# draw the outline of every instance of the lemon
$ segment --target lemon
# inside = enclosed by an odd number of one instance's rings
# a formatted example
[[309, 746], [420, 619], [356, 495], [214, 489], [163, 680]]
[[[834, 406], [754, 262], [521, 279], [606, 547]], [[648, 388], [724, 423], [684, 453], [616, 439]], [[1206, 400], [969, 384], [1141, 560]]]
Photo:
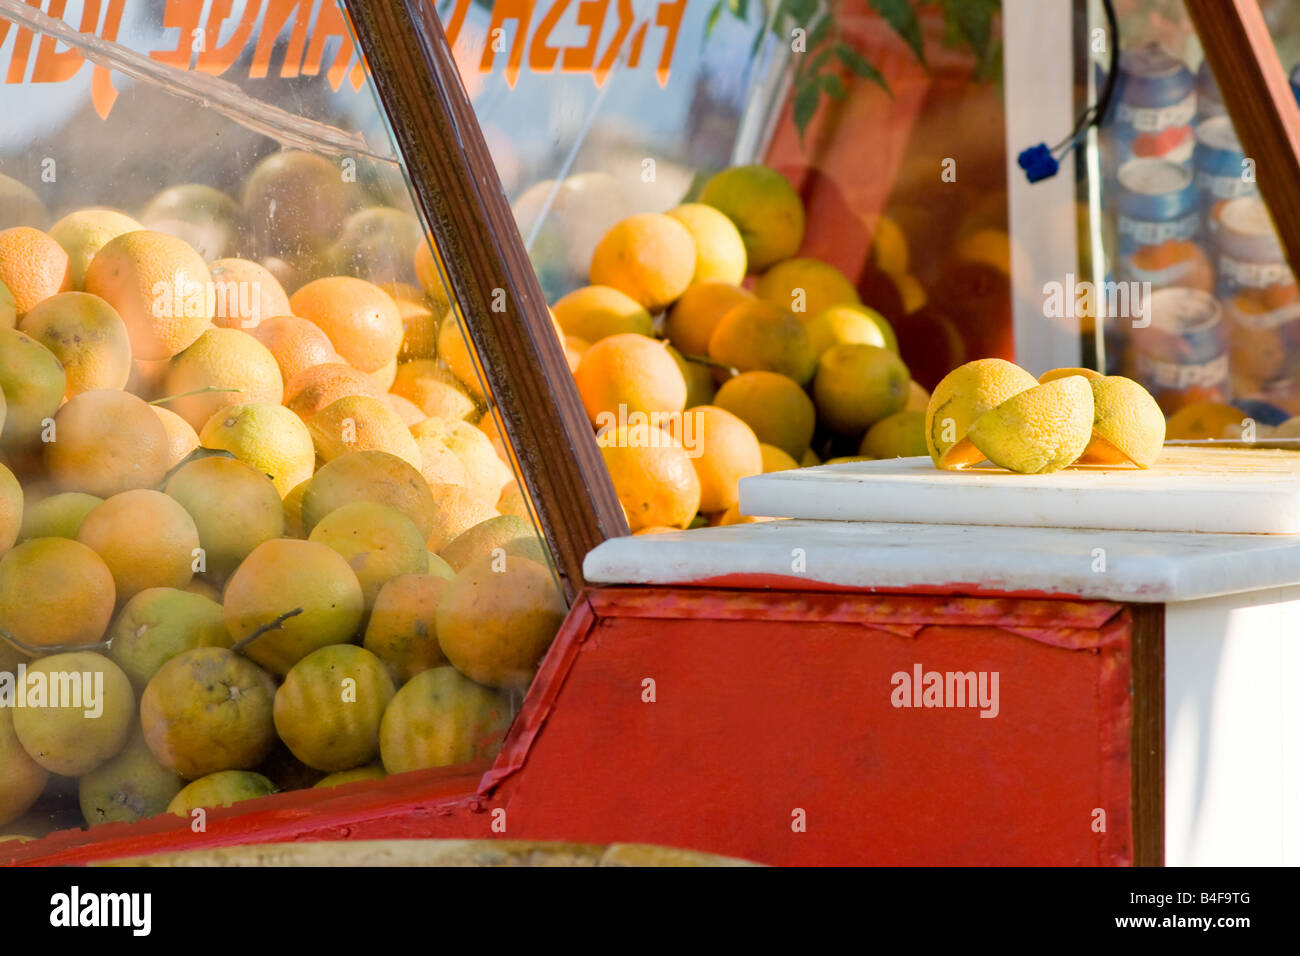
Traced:
[[270, 478], [282, 498], [313, 475], [315, 452], [312, 437], [302, 419], [282, 405], [254, 404], [227, 405], [209, 418], [202, 428], [199, 436], [203, 447], [226, 451]]
[[959, 468], [982, 460], [980, 455], [965, 438], [974, 421], [1012, 396], [1038, 384], [1028, 372], [1012, 363], [1001, 359], [987, 358], [967, 363], [951, 371], [937, 385], [926, 408], [925, 433], [928, 451], [939, 468]]
[[800, 196], [782, 174], [765, 166], [754, 164], [725, 169], [710, 178], [700, 192], [699, 201], [718, 209], [729, 217], [737, 227], [745, 246], [750, 271], [760, 271], [795, 254], [802, 243], [805, 225], [805, 213]]
[[1087, 379], [1080, 376], [1071, 376], [1029, 388], [1013, 396], [978, 418], [972, 425], [967, 436], [978, 451], [995, 465], [1024, 474], [1053, 473], [1071, 464], [1080, 456], [1091, 440], [1094, 409], [1093, 394]]
[[684, 225], [695, 241], [696, 251], [695, 269], [691, 282], [696, 283], [714, 280], [737, 284], [743, 280], [747, 270], [747, 258], [744, 242], [734, 223], [723, 213], [713, 207], [699, 203], [687, 203], [670, 210], [665, 214]]
[[1091, 441], [1079, 460], [1079, 464], [1117, 464], [1128, 462], [1142, 468], [1150, 467], [1158, 457], [1163, 447], [1166, 425], [1162, 411], [1151, 394], [1137, 382], [1121, 376], [1099, 376], [1090, 380], [1094, 404], [1094, 417]]
[[928, 453], [925, 440], [924, 425], [924, 412], [903, 410], [880, 420], [871, 427], [864, 436], [859, 451], [861, 455], [879, 459], [886, 458], [924, 456]]
[[855, 287], [844, 274], [831, 265], [812, 258], [794, 258], [776, 264], [760, 277], [753, 290], [759, 298], [787, 309], [801, 317], [816, 315], [836, 305], [860, 303], [860, 297]]

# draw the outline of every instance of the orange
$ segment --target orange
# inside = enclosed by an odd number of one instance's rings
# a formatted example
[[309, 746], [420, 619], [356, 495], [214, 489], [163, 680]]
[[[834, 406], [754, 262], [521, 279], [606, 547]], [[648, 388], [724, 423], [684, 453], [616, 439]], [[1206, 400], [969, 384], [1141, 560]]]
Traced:
[[211, 456], [187, 462], [171, 475], [164, 487], [164, 493], [179, 502], [194, 521], [205, 563], [199, 568], [218, 580], [225, 579], [254, 548], [265, 541], [283, 536], [285, 529], [285, 515], [279, 492], [268, 477], [241, 461], [221, 456]]
[[[3, 483], [6, 487], [3, 495], [6, 529], [10, 526], [16, 512], [21, 511], [22, 523], [18, 538], [23, 541], [45, 537], [74, 538], [85, 516], [104, 500], [96, 496], [77, 492], [59, 493], [29, 504], [23, 504], [21, 488], [16, 494], [11, 490], [16, 481], [5, 468]], [[3, 551], [13, 546], [10, 541]]]
[[806, 385], [815, 372], [817, 360], [805, 329], [796, 316], [786, 308], [763, 301], [755, 301], [735, 306], [722, 317], [710, 337], [708, 355], [714, 361], [741, 371], [766, 370], [786, 375], [800, 385]]
[[348, 365], [339, 363], [327, 363], [302, 370], [286, 383], [284, 389], [284, 404], [305, 421], [309, 421], [317, 412], [338, 399], [353, 395], [366, 395], [380, 399], [384, 392], [377, 388], [366, 374]]
[[593, 344], [583, 356], [575, 376], [578, 390], [590, 420], [599, 428], [633, 413], [680, 413], [686, 405], [686, 383], [681, 371], [663, 343], [642, 335], [626, 333], [610, 336]]
[[[421, 473], [431, 485], [455, 485], [466, 489], [470, 481], [469, 474], [464, 463], [441, 439], [431, 436], [415, 436], [415, 441], [420, 453]], [[476, 492], [476, 497], [483, 497]]]
[[688, 288], [668, 312], [663, 335], [684, 355], [703, 357], [708, 354], [709, 341], [714, 329], [728, 311], [740, 304], [755, 301], [755, 296], [746, 290], [724, 282], [711, 281], [694, 283]]
[[207, 261], [227, 255], [241, 230], [240, 211], [236, 202], [222, 191], [203, 184], [185, 183], [164, 189], [152, 198], [138, 216], [144, 228], [176, 236], [191, 246]]
[[34, 441], [44, 431], [46, 420], [53, 417], [65, 394], [67, 378], [60, 362], [49, 349], [29, 336], [15, 329], [0, 329], [0, 386], [4, 400], [3, 431], [0, 438], [4, 445], [11, 447]]
[[396, 683], [403, 684], [419, 673], [447, 662], [438, 644], [436, 630], [436, 612], [443, 593], [450, 582], [448, 578], [425, 573], [413, 573], [392, 577], [379, 591], [364, 635], [364, 646], [382, 660]]
[[432, 532], [438, 507], [429, 486], [418, 470], [402, 459], [382, 451], [356, 451], [344, 455], [322, 466], [312, 478], [302, 496], [302, 519], [304, 530], [309, 533], [323, 517], [338, 508], [354, 501], [370, 501], [396, 508], [413, 521], [426, 539]]
[[898, 354], [897, 338], [887, 320], [872, 308], [855, 304], [837, 304], [816, 313], [804, 314], [801, 318], [815, 353], [818, 357], [833, 345], [853, 343], [875, 345], [885, 347]]
[[107, 823], [131, 823], [163, 812], [184, 786], [184, 779], [161, 764], [149, 750], [142, 731], [137, 725], [122, 750], [106, 762], [80, 778], [78, 782], [78, 800], [85, 822], [92, 827]]
[[1181, 440], [1217, 440], [1240, 437], [1243, 422], [1248, 416], [1239, 409], [1222, 403], [1208, 402], [1196, 402], [1181, 408], [1169, 417], [1166, 428], [1166, 438]]
[[689, 455], [699, 480], [701, 491], [699, 510], [708, 513], [725, 510], [738, 500], [739, 479], [762, 473], [762, 455], [758, 440], [753, 431], [744, 421], [722, 408], [714, 406], [702, 406], [683, 413], [681, 423], [674, 431]]
[[20, 317], [49, 297], [73, 288], [68, 255], [53, 238], [37, 229], [25, 226], [17, 226], [0, 231], [0, 280], [13, 296], [17, 313]]
[[701, 484], [690, 459], [679, 441], [666, 431], [643, 424], [610, 429], [598, 437], [601, 453], [629, 522], [632, 531], [651, 526], [687, 527], [700, 509]]
[[846, 344], [833, 346], [819, 358], [813, 394], [820, 420], [832, 429], [844, 435], [860, 435], [878, 421], [903, 409], [908, 400], [910, 376], [907, 369], [894, 353], [885, 348], [870, 345]]
[[286, 150], [266, 156], [248, 175], [242, 191], [241, 202], [255, 252], [259, 256], [279, 256], [301, 261], [319, 255], [337, 239], [347, 218], [361, 203], [363, 189], [354, 181], [348, 181], [341, 163], [313, 153], [295, 150]]
[[331, 788], [361, 782], [384, 779], [386, 775], [382, 766], [378, 764], [373, 764], [346, 771], [330, 774], [313, 785], [314, 788]]
[[399, 395], [390, 392], [383, 396], [383, 400], [395, 411], [405, 424], [409, 427], [428, 417], [424, 411], [413, 402]]
[[637, 301], [650, 313], [657, 313], [671, 304], [690, 286], [696, 267], [697, 246], [689, 230], [677, 220], [658, 213], [643, 213], [628, 217], [611, 228], [595, 247], [590, 268], [590, 284], [613, 287]]
[[537, 543], [537, 535], [529, 521], [514, 515], [498, 515], [481, 522], [461, 533], [439, 551], [439, 555], [453, 571], [458, 572], [474, 560], [499, 552], [505, 554], [509, 546], [515, 545], [513, 550], [517, 551]]
[[435, 255], [432, 240], [426, 237], [416, 245], [413, 257], [413, 267], [417, 280], [430, 301], [435, 315], [445, 314], [450, 305], [449, 294], [443, 281]]
[[393, 297], [402, 316], [404, 328], [403, 341], [398, 358], [402, 361], [423, 358], [437, 358], [437, 338], [442, 316], [446, 312], [445, 308], [436, 311], [422, 292], [414, 287], [398, 283], [388, 283], [380, 286]]
[[477, 411], [477, 406], [457, 377], [442, 364], [428, 359], [417, 359], [399, 364], [391, 389], [394, 395], [402, 397], [415, 405], [424, 413], [422, 417], [433, 416], [462, 419], [472, 415]]
[[80, 491], [106, 498], [131, 489], [154, 488], [161, 483], [169, 465], [171, 448], [166, 429], [153, 407], [130, 393], [106, 389], [82, 392], [68, 401], [54, 417], [55, 440], [44, 445], [46, 467], [56, 487], [62, 491]]
[[501, 489], [512, 477], [508, 467], [502, 463], [486, 434], [476, 427], [455, 419], [430, 417], [409, 429], [417, 441], [426, 440], [422, 447], [428, 448], [428, 439], [435, 439], [453, 453], [463, 463], [466, 474], [465, 487], [489, 503], [494, 503], [499, 498]]
[[424, 536], [406, 515], [392, 507], [368, 501], [357, 501], [343, 506], [331, 512], [319, 521], [310, 533], [309, 541], [326, 545], [342, 556], [353, 570], [360, 584], [366, 609], [371, 608], [380, 589], [391, 579], [400, 575], [424, 573], [428, 567], [428, 555]]
[[[738, 509], [738, 504], [733, 504], [725, 511], [720, 513], [716, 520], [716, 526], [725, 526], [767, 522], [775, 519], [765, 517], [741, 515]], [[712, 520], [711, 525], [715, 524]]]
[[752, 429], [760, 442], [776, 446], [793, 458], [798, 459], [810, 445], [816, 424], [816, 411], [813, 403], [804, 390], [790, 378], [773, 372], [759, 370], [740, 373], [719, 387], [713, 403], [738, 417]]
[[364, 596], [357, 576], [344, 558], [332, 548], [315, 541], [278, 539], [265, 542], [253, 550], [232, 576], [223, 595], [226, 626], [237, 644], [263, 631], [242, 649], [246, 656], [279, 677], [285, 675], [294, 664], [313, 651], [331, 644], [350, 642], [362, 621]]
[[480, 401], [486, 400], [483, 370], [459, 320], [453, 315], [449, 314], [440, 327], [437, 346], [440, 359], [470, 394]]
[[292, 313], [315, 323], [326, 333], [335, 349], [348, 362], [362, 372], [375, 372], [395, 359], [403, 341], [404, 327], [400, 311], [391, 297], [377, 286], [356, 277], [336, 276], [316, 280], [298, 289], [290, 299]]
[[125, 214], [107, 208], [91, 208], [76, 211], [65, 216], [50, 228], [49, 234], [65, 251], [69, 257], [70, 288], [80, 291], [84, 285], [85, 273], [94, 257], [106, 243], [117, 236], [144, 228], [140, 223]]
[[363, 208], [348, 217], [331, 251], [331, 261], [336, 271], [344, 274], [358, 276], [376, 283], [389, 283], [411, 275], [416, 246], [424, 241], [421, 222], [409, 211], [380, 205]]
[[375, 372], [367, 373], [373, 385], [382, 392], [386, 392], [390, 390], [395, 379], [398, 362], [395, 358], [394, 360]]
[[796, 469], [801, 466], [797, 460], [778, 447], [760, 442], [760, 448], [762, 459], [762, 470], [763, 474]]
[[264, 319], [291, 315], [288, 297], [276, 277], [261, 264], [246, 259], [226, 258], [212, 262], [210, 268], [215, 290], [215, 304], [213, 321], [216, 326], [249, 330], [256, 328]]
[[112, 573], [118, 600], [124, 602], [140, 591], [154, 587], [184, 588], [192, 578], [200, 544], [195, 522], [179, 503], [161, 492], [145, 489], [136, 489], [111, 496], [87, 515], [78, 531], [77, 540], [96, 551]]
[[163, 765], [191, 780], [219, 771], [252, 768], [263, 762], [274, 746], [273, 701], [276, 689], [271, 677], [253, 662], [231, 650], [218, 647], [200, 647], [179, 653], [162, 666], [148, 683], [140, 699], [141, 724], [148, 747]]
[[418, 674], [397, 692], [383, 716], [380, 729], [380, 751], [385, 772], [392, 774], [491, 759], [499, 750], [512, 717], [509, 702], [505, 697], [466, 678], [451, 667], [435, 667]]
[[683, 224], [694, 239], [696, 250], [695, 268], [691, 282], [696, 283], [714, 280], [738, 284], [744, 279], [747, 269], [747, 257], [743, 240], [735, 225], [727, 216], [711, 206], [700, 203], [686, 203], [670, 210], [665, 214]]
[[750, 272], [759, 272], [779, 261], [793, 256], [802, 244], [805, 224], [803, 204], [798, 194], [782, 174], [765, 166], [755, 164], [734, 167], [720, 171], [706, 182], [700, 192], [699, 201], [720, 210], [734, 222], [744, 242]]
[[51, 688], [63, 685], [63, 693], [70, 692], [65, 676], [78, 675], [75, 686], [84, 687], [83, 680], [90, 679], [98, 693], [94, 706], [82, 695], [81, 706], [70, 706], [61, 699], [56, 701], [53, 690], [43, 706], [29, 702], [13, 711], [13, 730], [28, 755], [45, 769], [63, 776], [80, 776], [101, 765], [121, 750], [131, 733], [135, 714], [135, 694], [125, 674], [108, 658], [94, 652], [81, 651], [51, 655], [28, 664], [28, 679], [41, 678], [43, 683]]
[[69, 398], [81, 392], [101, 388], [122, 389], [126, 385], [132, 369], [131, 347], [126, 328], [117, 312], [102, 299], [86, 293], [70, 292], [51, 297], [27, 313], [18, 327], [50, 350], [64, 367], [67, 383], [65, 396]]
[[881, 419], [871, 426], [864, 435], [859, 450], [860, 455], [877, 459], [924, 456], [929, 454], [925, 434], [925, 412], [905, 409]]
[[0, 555], [12, 547], [21, 532], [28, 524], [27, 517], [24, 513], [24, 491], [11, 470], [0, 463]]
[[687, 360], [678, 350], [669, 345], [668, 350], [681, 371], [687, 384], [687, 398], [685, 404], [687, 408], [711, 403], [717, 391], [717, 385], [714, 380], [713, 368], [701, 362]]
[[43, 228], [47, 225], [49, 218], [48, 210], [37, 194], [21, 182], [11, 177], [0, 174], [0, 228], [22, 225]]
[[52, 648], [92, 644], [101, 641], [112, 615], [116, 594], [112, 571], [95, 551], [78, 541], [64, 538], [37, 538], [15, 546], [0, 559], [0, 627], [28, 646]]
[[89, 265], [85, 279], [85, 291], [102, 297], [119, 313], [127, 329], [136, 360], [159, 360], [173, 357], [195, 341], [211, 323], [215, 304], [215, 290], [208, 267], [199, 254], [183, 240], [158, 232], [143, 230], [119, 235], [105, 244]]
[[499, 562], [492, 556], [484, 556], [466, 565], [447, 586], [439, 603], [436, 620], [439, 645], [451, 664], [462, 674], [481, 685], [507, 689], [526, 689], [537, 667], [563, 621], [567, 608], [549, 569], [524, 557], [509, 557]]
[[580, 288], [564, 296], [555, 303], [554, 314], [565, 334], [578, 337], [589, 344], [613, 334], [633, 332], [648, 336], [652, 335], [653, 323], [650, 314], [634, 299], [616, 289], [606, 286], [593, 285]]
[[195, 342], [172, 360], [165, 374], [162, 387], [169, 400], [167, 405], [198, 431], [215, 413], [230, 405], [264, 403], [279, 404], [283, 398], [283, 383], [277, 363], [269, 351], [253, 337], [235, 329], [213, 328], [203, 333]]
[[426, 544], [431, 552], [439, 552], [458, 536], [469, 529], [498, 515], [497, 510], [481, 496], [462, 486], [450, 484], [431, 485], [436, 501], [432, 526], [426, 538]]
[[203, 447], [227, 451], [270, 478], [280, 496], [286, 496], [297, 486], [311, 477], [315, 466], [315, 450], [311, 435], [304, 423], [286, 407], [270, 404], [240, 404], [226, 406], [213, 415], [203, 427], [200, 436]]
[[261, 774], [249, 771], [232, 771], [214, 772], [195, 780], [183, 788], [167, 805], [166, 812], [181, 817], [189, 817], [199, 808], [212, 809], [229, 807], [236, 803], [271, 795], [277, 792], [275, 784], [269, 779]]
[[382, 715], [395, 693], [394, 684], [380, 658], [367, 649], [341, 643], [319, 649], [303, 658], [289, 671], [274, 698], [273, 717], [276, 731], [294, 756], [312, 769], [334, 772], [348, 770], [370, 762], [379, 755], [379, 732]]
[[167, 470], [173, 468], [191, 454], [200, 444], [199, 436], [189, 424], [173, 412], [161, 406], [149, 406], [163, 425], [167, 440]]
[[341, 363], [341, 359], [335, 351], [327, 335], [315, 323], [289, 314], [263, 319], [251, 332], [273, 355], [280, 369], [283, 380], [288, 383], [300, 372], [311, 367], [328, 363]]
[[107, 637], [110, 641], [109, 656], [121, 667], [138, 691], [142, 691], [152, 677], [166, 662], [182, 652], [203, 646], [230, 647], [231, 639], [224, 622], [222, 608], [218, 601], [188, 591], [169, 588], [150, 588], [135, 594], [123, 607], [108, 631]]
[[754, 294], [759, 298], [789, 310], [801, 317], [816, 316], [831, 307], [843, 304], [858, 304], [860, 300], [857, 290], [845, 275], [831, 265], [812, 258], [793, 258], [776, 264], [766, 271], [759, 279], [754, 288]]
[[0, 708], [0, 764], [4, 769], [0, 774], [0, 826], [6, 825], [19, 818], [32, 806], [43, 791], [49, 778], [49, 771], [32, 759], [23, 748], [13, 728], [12, 707]]
[[382, 400], [362, 395], [344, 397], [328, 405], [313, 416], [308, 424], [318, 457], [325, 463], [350, 452], [364, 450], [386, 451], [403, 459], [418, 467], [421, 463], [420, 451], [410, 431], [397, 414]]

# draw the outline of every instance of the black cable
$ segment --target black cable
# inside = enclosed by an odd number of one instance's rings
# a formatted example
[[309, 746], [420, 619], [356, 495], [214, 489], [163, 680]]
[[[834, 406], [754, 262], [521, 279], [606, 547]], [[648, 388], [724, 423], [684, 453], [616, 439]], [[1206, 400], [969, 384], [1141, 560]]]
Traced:
[[1065, 147], [1072, 146], [1089, 127], [1102, 124], [1111, 108], [1118, 79], [1118, 65], [1120, 46], [1118, 20], [1112, 0], [1101, 0], [1110, 32], [1110, 57], [1106, 81], [1095, 105], [1088, 108], [1079, 118], [1071, 132], [1063, 141], [1053, 148], [1053, 153]]

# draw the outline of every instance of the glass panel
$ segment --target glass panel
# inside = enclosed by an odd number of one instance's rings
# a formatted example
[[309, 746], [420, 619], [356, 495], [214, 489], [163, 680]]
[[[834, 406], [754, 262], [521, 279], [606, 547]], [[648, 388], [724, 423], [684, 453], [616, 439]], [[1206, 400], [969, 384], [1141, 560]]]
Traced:
[[[1012, 355], [1005, 135], [996, 4], [981, 4], [960, 23], [935, 5], [918, 6], [917, 19], [892, 26], [863, 3], [570, 3], [548, 0], [530, 5], [452, 0], [438, 5], [546, 297], [564, 332], [579, 385], [634, 532], [738, 520], [736, 480], [760, 467], [756, 446], [769, 469], [862, 454], [868, 424], [924, 405], [923, 393], [956, 364], [985, 354]], [[679, 463], [636, 425], [638, 414], [653, 415], [686, 446], [712, 427], [733, 437], [685, 447], [703, 487], [697, 504], [686, 481], [670, 493], [674, 506], [649, 506], [633, 475], [660, 468], [677, 475]], [[902, 363], [874, 355], [852, 357], [880, 367], [848, 370], [852, 391], [844, 393], [828, 370], [821, 397], [814, 386], [819, 359], [835, 344], [865, 344], [901, 354]], [[913, 416], [873, 454], [912, 453], [922, 433]], [[836, 404], [869, 405], [863, 381], [886, 382], [878, 414], [838, 416]], [[623, 332], [669, 342], [682, 375], [643, 340], [608, 341]], [[725, 315], [756, 297], [768, 307], [725, 323], [734, 333], [713, 337]], [[608, 372], [619, 363], [654, 383], [611, 382]], [[821, 317], [839, 304], [870, 311]], [[740, 424], [711, 410], [691, 415], [700, 406], [734, 412]], [[656, 450], [630, 448], [644, 437]]]
[[[1168, 438], [1198, 440], [1270, 438], [1275, 427], [1300, 414], [1300, 294], [1259, 191], [1253, 161], [1244, 154], [1181, 0], [1123, 0], [1117, 2], [1122, 54], [1117, 108], [1100, 141], [1102, 237], [1110, 279], [1148, 305], [1135, 315], [1112, 315], [1105, 320], [1104, 346], [1106, 367], [1138, 379], [1154, 393], [1170, 420]], [[1261, 2], [1287, 70], [1300, 66], [1300, 12], [1294, 3]], [[1102, 23], [1099, 4], [1092, 4], [1093, 23]]]
[[0, 378], [5, 400], [0, 479], [0, 834], [35, 837], [54, 829], [102, 824], [431, 767], [461, 766], [471, 783], [494, 756], [535, 668], [566, 612], [553, 571], [460, 331], [445, 319], [452, 306], [340, 8], [333, 0], [170, 0], [166, 3], [0, 3], [0, 111], [8, 118], [0, 137]]

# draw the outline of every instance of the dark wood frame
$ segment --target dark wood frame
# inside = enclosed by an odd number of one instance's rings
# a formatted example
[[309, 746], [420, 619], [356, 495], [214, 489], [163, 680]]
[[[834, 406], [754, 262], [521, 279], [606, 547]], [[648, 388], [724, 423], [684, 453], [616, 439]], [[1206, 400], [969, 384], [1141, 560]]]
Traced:
[[1300, 264], [1300, 112], [1257, 0], [1185, 0], [1187, 12], [1196, 30], [1246, 155], [1255, 159], [1258, 187], [1270, 210], [1283, 245], [1293, 268]]
[[[607, 538], [630, 533], [571, 374], [563, 347], [555, 335], [543, 295], [431, 0], [345, 0], [345, 6], [407, 171], [445, 281], [478, 358], [485, 385], [494, 400], [569, 601], [583, 588], [582, 561], [589, 550]], [[498, 290], [504, 290], [504, 311], [493, 311]]]
[[1133, 843], [1133, 866], [1165, 866], [1165, 721], [1164, 648], [1165, 604], [1134, 604], [1128, 606], [1132, 617], [1130, 664], [1133, 710], [1131, 717], [1131, 828]]

